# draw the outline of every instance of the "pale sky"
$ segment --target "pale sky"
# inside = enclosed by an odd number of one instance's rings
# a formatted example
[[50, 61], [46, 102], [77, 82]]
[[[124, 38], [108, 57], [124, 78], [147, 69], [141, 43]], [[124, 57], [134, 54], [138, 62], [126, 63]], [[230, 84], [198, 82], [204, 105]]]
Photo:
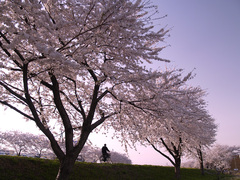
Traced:
[[[159, 12], [159, 16], [168, 16], [158, 22], [163, 27], [171, 28], [170, 37], [165, 40], [166, 45], [171, 45], [162, 51], [161, 57], [171, 60], [169, 65], [185, 69], [186, 73], [195, 69], [196, 77], [189, 82], [195, 86], [199, 86], [208, 92], [207, 100], [209, 113], [214, 117], [218, 126], [217, 143], [229, 145], [240, 145], [240, 135], [239, 131], [240, 125], [240, 42], [240, 0], [152, 0], [153, 4], [158, 5]], [[150, 147], [146, 148], [138, 146], [137, 151], [129, 149], [129, 154], [130, 158], [134, 164], [171, 165], [164, 158]], [[16, 121], [21, 119], [20, 115], [16, 117], [12, 111], [1, 112], [1, 125], [0, 130], [10, 129], [16, 129], [27, 132], [33, 132], [38, 130], [32, 122]], [[118, 143], [116, 139], [113, 140], [109, 137], [97, 135], [90, 135], [93, 144], [100, 148], [106, 142], [109, 148], [108, 149], [123, 153], [124, 148]], [[160, 63], [154, 65], [159, 66], [164, 65]]]

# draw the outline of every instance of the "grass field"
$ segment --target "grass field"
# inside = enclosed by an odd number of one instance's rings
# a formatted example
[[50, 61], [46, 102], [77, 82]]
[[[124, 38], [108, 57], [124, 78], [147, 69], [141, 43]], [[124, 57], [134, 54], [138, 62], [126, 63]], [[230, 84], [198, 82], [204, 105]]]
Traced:
[[[122, 180], [126, 179], [133, 180], [174, 180], [174, 171], [173, 167], [154, 166], [144, 165], [137, 165], [115, 164], [107, 164], [85, 163], [76, 162], [72, 175], [70, 179], [73, 180], [83, 179], [90, 180]], [[59, 164], [57, 160], [51, 160], [32, 158], [12, 156], [0, 156], [0, 180], [54, 180], [56, 176], [58, 169]], [[199, 169], [192, 169], [183, 168], [181, 171], [181, 180], [217, 180], [218, 176], [214, 173], [201, 176]], [[232, 177], [220, 175], [220, 179], [228, 180], [233, 179]]]

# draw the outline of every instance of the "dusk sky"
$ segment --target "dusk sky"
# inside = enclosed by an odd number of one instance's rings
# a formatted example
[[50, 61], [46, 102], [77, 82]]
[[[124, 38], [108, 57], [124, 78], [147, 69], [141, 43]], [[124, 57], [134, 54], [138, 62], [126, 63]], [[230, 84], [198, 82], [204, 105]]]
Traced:
[[[169, 46], [160, 53], [160, 57], [168, 59], [172, 62], [168, 64], [160, 63], [156, 63], [153, 65], [162, 67], [167, 66], [183, 68], [185, 73], [192, 71], [196, 74], [195, 78], [188, 83], [194, 86], [199, 86], [208, 92], [206, 99], [209, 112], [213, 117], [218, 125], [217, 139], [216, 143], [227, 145], [240, 145], [240, 135], [239, 131], [240, 125], [240, 43], [240, 0], [152, 0], [153, 4], [158, 5], [159, 12], [159, 16], [167, 15], [166, 18], [159, 20], [158, 27], [166, 27], [170, 29], [170, 37], [165, 40], [165, 45]], [[163, 165], [170, 164], [150, 147], [146, 148], [139, 146], [138, 151], [130, 150], [129, 155], [134, 164], [152, 164]], [[12, 111], [1, 112], [1, 119], [9, 119], [7, 123], [1, 124], [1, 129], [17, 129], [27, 131], [31, 128], [33, 130], [33, 124], [29, 123], [24, 123], [24, 127], [20, 127], [21, 122], [17, 123], [15, 120], [20, 118], [20, 116], [13, 116]], [[93, 145], [100, 147], [106, 142], [110, 150], [119, 152], [123, 152], [123, 149], [117, 141], [110, 138], [95, 136], [91, 135]]]
[[170, 32], [171, 37], [165, 40], [170, 46], [163, 51], [163, 57], [171, 60], [173, 64], [180, 68], [185, 69], [186, 73], [195, 69], [196, 77], [189, 82], [195, 86], [199, 86], [208, 92], [206, 99], [208, 103], [208, 109], [211, 115], [215, 118], [216, 122], [219, 126], [217, 136], [217, 143], [232, 145], [240, 145], [240, 135], [239, 131], [240, 125], [240, 44], [240, 0], [183, 0], [179, 1], [175, 0], [154, 0], [153, 2], [158, 5], [159, 13], [163, 15], [168, 15], [164, 20], [163, 25], [167, 24], [172, 30]]
[[[167, 48], [165, 48], [160, 56], [171, 61], [169, 64], [155, 63], [154, 67], [160, 66], [162, 68], [167, 66], [183, 68], [185, 73], [192, 71], [197, 75], [188, 83], [194, 86], [199, 86], [209, 94], [205, 98], [208, 103], [207, 109], [214, 119], [218, 127], [217, 137], [216, 143], [224, 145], [235, 145], [240, 146], [240, 135], [239, 131], [240, 125], [240, 38], [240, 0], [152, 0], [153, 4], [158, 5], [159, 16], [163, 16], [167, 15], [167, 17], [159, 20], [157, 27], [166, 27], [170, 29], [170, 37], [165, 40]], [[146, 148], [138, 146], [137, 151], [133, 150], [128, 151], [133, 163], [142, 164], [171, 165], [168, 161], [150, 147]], [[119, 147], [112, 147], [114, 141], [109, 141], [109, 147], [117, 151]], [[99, 146], [104, 142], [104, 138], [97, 142]]]
[[[216, 143], [226, 145], [236, 145], [240, 146], [240, 135], [239, 131], [240, 125], [240, 39], [240, 0], [152, 0], [153, 4], [158, 5], [159, 16], [168, 16], [158, 21], [161, 27], [166, 27], [170, 29], [170, 37], [165, 40], [166, 46], [169, 45], [169, 47], [165, 48], [160, 56], [171, 61], [167, 66], [183, 68], [185, 73], [192, 71], [197, 75], [188, 83], [194, 86], [199, 86], [209, 94], [205, 98], [208, 103], [207, 109], [214, 119], [218, 126], [217, 139]], [[130, 156], [134, 163], [150, 164], [171, 165], [161, 155], [153, 150], [150, 148], [139, 148], [138, 151], [131, 151]], [[153, 66], [165, 66], [165, 64], [160, 63]]]

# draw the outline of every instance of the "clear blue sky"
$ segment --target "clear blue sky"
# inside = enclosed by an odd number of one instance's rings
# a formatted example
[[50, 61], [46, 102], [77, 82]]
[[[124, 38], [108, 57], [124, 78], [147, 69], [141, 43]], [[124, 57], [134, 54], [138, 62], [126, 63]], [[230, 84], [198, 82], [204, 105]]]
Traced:
[[[216, 123], [219, 125], [217, 137], [217, 143], [231, 145], [240, 145], [240, 134], [239, 132], [240, 124], [240, 43], [240, 0], [152, 0], [153, 4], [158, 5], [159, 13], [160, 16], [169, 15], [157, 23], [172, 29], [170, 32], [171, 37], [167, 38], [165, 44], [170, 46], [163, 50], [161, 57], [171, 60], [170, 65], [185, 69], [186, 74], [195, 68], [196, 77], [189, 82], [196, 86], [200, 86], [208, 92], [206, 99], [209, 102], [208, 109], [211, 115], [216, 119]], [[138, 147], [138, 151], [130, 150], [129, 155], [133, 162], [139, 164], [156, 164], [165, 165], [169, 163], [151, 148]], [[13, 119], [19, 119], [19, 116], [14, 116], [12, 111], [1, 113], [1, 119], [9, 119], [5, 124], [1, 124], [1, 129], [19, 129], [20, 125], [22, 131], [36, 131], [34, 123], [24, 123], [24, 127], [21, 126], [22, 120], [18, 123]], [[91, 135], [90, 138], [96, 146], [100, 147], [106, 142], [110, 150], [114, 150], [119, 152], [123, 152], [121, 145], [115, 140], [98, 135]], [[155, 65], [163, 66], [160, 63]]]

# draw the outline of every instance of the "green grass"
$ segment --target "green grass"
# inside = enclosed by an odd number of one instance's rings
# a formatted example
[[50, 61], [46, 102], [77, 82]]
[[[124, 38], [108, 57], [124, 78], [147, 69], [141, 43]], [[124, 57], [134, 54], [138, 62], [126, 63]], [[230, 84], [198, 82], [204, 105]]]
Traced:
[[[174, 168], [172, 167], [153, 166], [145, 165], [137, 165], [115, 164], [107, 164], [85, 163], [76, 162], [73, 172], [70, 179], [73, 180], [83, 179], [86, 180], [119, 180], [127, 179], [136, 180], [174, 180]], [[0, 180], [6, 180], [10, 179], [19, 180], [54, 180], [57, 174], [59, 162], [56, 160], [51, 160], [32, 158], [12, 156], [0, 156]], [[208, 174], [202, 177], [199, 169], [190, 169], [182, 168], [181, 173], [182, 180], [216, 180], [218, 179], [217, 175], [213, 174]], [[223, 176], [219, 179], [230, 180], [231, 178], [227, 176]]]

